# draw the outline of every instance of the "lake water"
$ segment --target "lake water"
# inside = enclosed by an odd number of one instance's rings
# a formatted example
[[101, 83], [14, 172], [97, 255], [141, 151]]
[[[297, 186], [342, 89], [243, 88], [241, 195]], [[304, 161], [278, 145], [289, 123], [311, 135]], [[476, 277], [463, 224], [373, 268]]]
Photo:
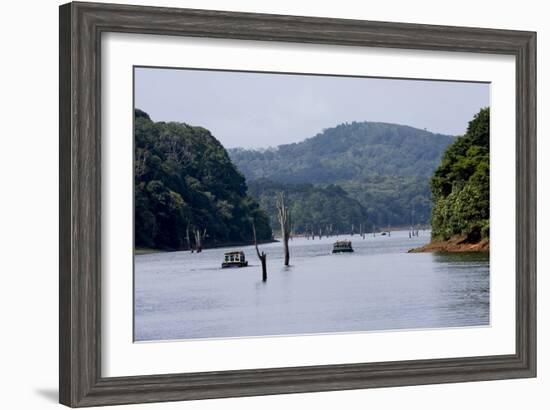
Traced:
[[[419, 237], [409, 238], [406, 231], [392, 232], [391, 237], [378, 235], [364, 238], [341, 236], [337, 239], [351, 239], [355, 253], [331, 255], [334, 237], [312, 240], [297, 237], [290, 241], [291, 267], [284, 268], [281, 242], [259, 246], [267, 255], [268, 281], [262, 283], [260, 263], [253, 247], [208, 249], [199, 254], [176, 252], [139, 255], [135, 257], [135, 341], [277, 335], [472, 326], [489, 325], [489, 256], [482, 253], [441, 254], [405, 252], [429, 242], [429, 232], [421, 231]], [[220, 269], [224, 251], [242, 249], [250, 262], [247, 268]]]

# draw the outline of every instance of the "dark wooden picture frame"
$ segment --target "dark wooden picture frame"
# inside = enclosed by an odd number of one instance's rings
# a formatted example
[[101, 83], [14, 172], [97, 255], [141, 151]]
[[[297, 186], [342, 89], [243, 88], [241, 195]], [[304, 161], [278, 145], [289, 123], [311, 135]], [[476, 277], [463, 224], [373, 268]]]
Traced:
[[[60, 331], [60, 403], [74, 407], [275, 394], [488, 380], [535, 377], [536, 367], [536, 33], [532, 32], [304, 17], [87, 3], [70, 3], [60, 7]], [[516, 62], [516, 261], [516, 354], [476, 357], [262, 369], [106, 378], [101, 376], [101, 148], [101, 108], [100, 99], [101, 35], [108, 32], [116, 32], [342, 45], [350, 46], [504, 54], [515, 56]]]

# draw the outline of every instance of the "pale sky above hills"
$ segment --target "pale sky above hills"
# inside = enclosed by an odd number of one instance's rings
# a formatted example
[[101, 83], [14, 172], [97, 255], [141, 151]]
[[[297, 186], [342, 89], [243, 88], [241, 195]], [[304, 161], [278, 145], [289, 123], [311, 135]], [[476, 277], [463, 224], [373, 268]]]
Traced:
[[322, 76], [153, 68], [135, 68], [135, 106], [147, 112], [154, 121], [178, 121], [207, 128], [227, 148], [239, 147], [254, 148], [266, 147], [301, 141], [329, 128], [344, 122], [361, 121], [376, 121], [408, 125], [442, 134], [459, 135], [464, 133], [468, 122], [479, 109], [490, 105], [490, 84], [482, 83]]

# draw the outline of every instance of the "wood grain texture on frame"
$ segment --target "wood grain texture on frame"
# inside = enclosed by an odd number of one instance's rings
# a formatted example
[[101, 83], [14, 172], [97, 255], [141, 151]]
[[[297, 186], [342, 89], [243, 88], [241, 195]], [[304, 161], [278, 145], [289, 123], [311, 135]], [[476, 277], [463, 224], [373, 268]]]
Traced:
[[[60, 311], [60, 403], [73, 407], [320, 391], [533, 377], [536, 373], [536, 33], [531, 32], [320, 18], [88, 3], [70, 3], [60, 7]], [[513, 55], [516, 59], [516, 176], [517, 207], [516, 212], [517, 239], [516, 294], [516, 353], [512, 355], [263, 369], [107, 378], [101, 377], [101, 297], [101, 126], [100, 84], [101, 36], [103, 32], [116, 32], [359, 46], [501, 54]]]

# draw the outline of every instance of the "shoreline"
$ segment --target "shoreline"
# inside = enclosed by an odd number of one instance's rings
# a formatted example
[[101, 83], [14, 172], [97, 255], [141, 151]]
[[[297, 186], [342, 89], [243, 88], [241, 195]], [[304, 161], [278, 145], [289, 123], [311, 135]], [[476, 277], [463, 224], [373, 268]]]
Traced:
[[431, 252], [450, 253], [473, 252], [490, 252], [490, 238], [484, 238], [479, 241], [474, 243], [468, 242], [466, 236], [456, 236], [446, 240], [435, 240], [421, 247], [410, 249], [407, 253], [420, 253]]
[[[141, 255], [160, 253], [179, 252], [185, 251], [190, 252], [190, 249], [172, 249], [168, 250], [164, 249], [146, 248], [134, 248], [133, 252], [134, 256]], [[213, 249], [227, 247], [252, 246], [254, 245], [254, 242], [249, 243], [247, 242], [236, 242], [232, 243], [226, 243], [209, 246], [203, 246], [201, 250]], [[267, 240], [258, 241], [258, 245], [279, 242], [279, 241], [275, 239]]]

